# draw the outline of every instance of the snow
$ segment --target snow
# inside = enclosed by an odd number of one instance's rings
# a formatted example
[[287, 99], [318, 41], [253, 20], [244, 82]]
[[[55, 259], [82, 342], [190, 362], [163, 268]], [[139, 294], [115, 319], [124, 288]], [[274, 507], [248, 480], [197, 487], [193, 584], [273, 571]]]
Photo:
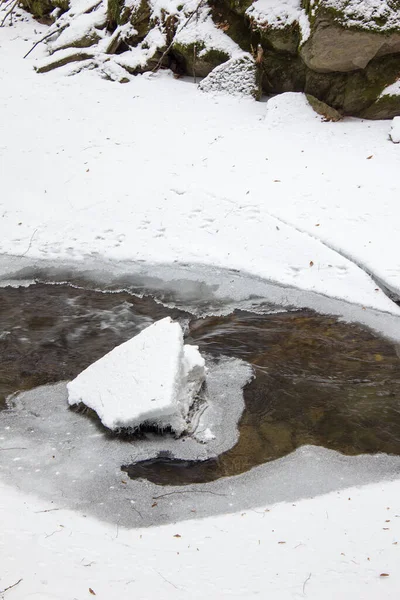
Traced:
[[301, 42], [304, 43], [309, 37], [311, 32], [309, 19], [304, 9], [300, 0], [255, 0], [247, 10], [246, 14], [261, 28], [283, 29], [292, 26], [298, 22], [301, 34]]
[[[399, 585], [400, 519], [397, 511], [400, 485], [397, 481], [350, 489], [309, 499], [246, 510], [234, 514], [170, 524], [162, 527], [128, 529], [100, 522], [90, 517], [38, 499], [0, 483], [2, 535], [2, 568], [0, 584], [2, 589], [23, 579], [8, 595], [15, 600], [63, 600], [91, 597], [90, 588], [100, 599], [138, 597], [142, 600], [184, 597], [203, 599], [270, 597], [279, 600], [334, 598], [372, 600], [397, 600]], [[153, 501], [163, 505], [165, 498]]]
[[[74, 66], [40, 77], [33, 70], [34, 59], [45, 55], [39, 46], [24, 62], [22, 57], [47, 28], [29, 20], [0, 30], [0, 156], [2, 176], [0, 203], [0, 248], [2, 262], [55, 265], [64, 261], [82, 268], [94, 260], [111, 264], [133, 261], [154, 274], [165, 263], [184, 269], [232, 269], [232, 282], [240, 271], [248, 275], [255, 291], [260, 278], [351, 303], [393, 313], [393, 329], [398, 336], [398, 307], [384, 294], [384, 287], [400, 294], [400, 226], [397, 176], [400, 148], [388, 139], [391, 123], [345, 119], [338, 123], [325, 123], [311, 110], [302, 94], [286, 94], [261, 103], [203, 94], [189, 80], [177, 81], [168, 74], [138, 77], [123, 87], [100, 79], [94, 72], [67, 78]], [[158, 513], [186, 506], [174, 513], [174, 524], [137, 529], [121, 527], [117, 510], [112, 523], [96, 520], [90, 511], [114, 497], [111, 489], [99, 500], [94, 488], [69, 511], [65, 505], [69, 494], [78, 494], [84, 477], [100, 477], [103, 467], [99, 460], [95, 474], [85, 473], [85, 462], [75, 460], [76, 479], [67, 471], [54, 474], [53, 488], [34, 465], [37, 455], [7, 448], [15, 433], [10, 422], [0, 435], [1, 454], [0, 509], [2, 522], [0, 591], [22, 579], [6, 596], [23, 600], [34, 598], [57, 600], [90, 597], [89, 587], [102, 599], [135, 595], [142, 598], [189, 596], [203, 598], [270, 596], [276, 600], [336, 598], [397, 599], [399, 586], [399, 480], [378, 482], [335, 492], [346, 481], [357, 481], [357, 470], [349, 472], [343, 465], [363, 463], [368, 474], [372, 463], [391, 457], [335, 457], [345, 471], [336, 473], [331, 493], [321, 496], [323, 474], [331, 480], [333, 452], [324, 463], [302, 451], [309, 470], [283, 470], [288, 461], [255, 469], [245, 477], [219, 483], [209, 500], [223, 514], [199, 520], [205, 487], [196, 485], [194, 492], [160, 498], [165, 490], [146, 485], [146, 522], [155, 524]], [[34, 419], [41, 462], [52, 462], [51, 446], [63, 445], [72, 457], [84, 457], [81, 446], [68, 443], [70, 430], [57, 429], [58, 407], [53, 406], [52, 438], [38, 435], [49, 425], [44, 417]], [[135, 508], [134, 482], [122, 480], [120, 469], [109, 465], [126, 510]], [[237, 503], [236, 486], [241, 484], [251, 497], [247, 509]], [[297, 488], [296, 501], [283, 496], [267, 497], [278, 489]], [[266, 467], [276, 474], [272, 484], [266, 485], [260, 474]], [[4, 483], [5, 475], [21, 478], [12, 488]], [[89, 442], [94, 444], [100, 434], [93, 428]], [[21, 437], [33, 438], [27, 425]], [[27, 494], [35, 481], [36, 498]], [[388, 476], [379, 469], [376, 478]]]
[[[209, 7], [200, 3], [200, 7], [195, 17], [189, 20], [184, 16], [179, 27], [174, 39], [175, 43], [187, 45], [196, 44], [200, 45], [198, 53], [199, 58], [210, 50], [217, 50], [223, 52], [229, 57], [239, 57], [247, 55], [232, 39], [216, 26], [211, 16]], [[189, 7], [185, 7], [185, 13], [190, 12]], [[204, 48], [200, 47], [204, 44]]]
[[395, 143], [400, 143], [400, 117], [395, 117], [392, 122], [392, 128], [391, 126], [390, 136], [391, 140]]
[[300, 0], [256, 0], [246, 11], [247, 15], [256, 21], [258, 24], [278, 28], [283, 28], [291, 25], [299, 20], [302, 9]]
[[254, 97], [257, 93], [256, 66], [252, 57], [243, 57], [241, 58], [233, 58], [218, 66], [206, 77], [200, 82], [199, 87], [203, 92], [212, 93], [223, 93], [235, 96], [250, 97]]
[[340, 11], [341, 15], [338, 17], [341, 23], [348, 27], [354, 26], [372, 30], [375, 29], [381, 31], [396, 29], [400, 27], [400, 14], [395, 2], [388, 0], [320, 0], [319, 5], [322, 8], [331, 8], [336, 11]]
[[188, 426], [187, 419], [189, 411], [205, 379], [205, 362], [198, 351], [197, 346], [183, 345], [183, 332], [180, 324], [167, 317], [154, 323], [126, 342], [120, 345], [91, 365], [68, 384], [68, 401], [71, 406], [82, 402], [96, 412], [105, 426], [113, 430], [124, 428], [136, 428], [144, 424], [154, 425], [162, 429], [169, 427], [178, 434], [182, 433]]
[[[397, 313], [398, 309], [383, 293], [377, 281], [400, 294], [399, 230], [397, 190], [391, 175], [398, 166], [397, 147], [388, 142], [388, 122], [364, 123], [351, 118], [337, 124], [324, 122], [310, 109], [302, 95], [285, 94], [264, 104], [202, 94], [192, 82], [176, 80], [166, 73], [137, 76], [131, 83], [116, 87], [91, 72], [65, 78], [75, 67], [69, 65], [56, 72], [38, 76], [31, 67], [42, 51], [38, 48], [23, 62], [21, 58], [33, 44], [28, 23], [17, 40], [12, 28], [1, 29], [0, 71], [3, 82], [0, 92], [2, 118], [0, 128], [3, 192], [0, 199], [0, 252], [28, 260], [67, 261], [82, 264], [89, 260], [140, 261], [144, 264], [192, 264], [237, 269], [251, 275], [366, 306]], [[42, 118], [31, 118], [26, 106]], [[46, 31], [38, 28], [39, 38]]]
[[385, 96], [396, 96], [400, 95], [400, 79], [399, 79], [392, 84], [386, 87], [381, 93], [379, 97], [380, 98], [384, 97]]

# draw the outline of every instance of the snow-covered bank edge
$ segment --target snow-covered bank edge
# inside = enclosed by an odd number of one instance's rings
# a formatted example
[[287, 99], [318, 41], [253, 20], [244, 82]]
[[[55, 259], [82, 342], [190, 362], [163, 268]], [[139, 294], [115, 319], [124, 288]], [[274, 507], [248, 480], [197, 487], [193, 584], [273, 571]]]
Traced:
[[365, 325], [393, 342], [400, 342], [399, 307], [391, 301], [392, 312], [386, 312], [351, 303], [308, 290], [303, 290], [273, 282], [245, 272], [199, 264], [148, 264], [141, 262], [89, 259], [85, 261], [65, 261], [33, 260], [28, 257], [12, 257], [0, 254], [0, 286], [11, 285], [27, 285], [38, 281], [52, 283], [68, 282], [72, 285], [86, 287], [104, 292], [126, 290], [138, 295], [150, 295], [166, 306], [177, 307], [196, 316], [228, 314], [237, 309], [248, 310], [252, 312], [264, 313], [279, 306], [282, 310], [308, 308], [327, 315], [333, 315], [347, 322], [357, 322]]

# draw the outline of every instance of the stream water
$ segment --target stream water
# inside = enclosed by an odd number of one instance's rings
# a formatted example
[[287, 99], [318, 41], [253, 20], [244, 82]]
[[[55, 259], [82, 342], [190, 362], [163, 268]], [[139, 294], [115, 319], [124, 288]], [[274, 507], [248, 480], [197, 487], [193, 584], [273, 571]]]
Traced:
[[225, 316], [197, 318], [185, 311], [166, 307], [149, 297], [140, 298], [125, 292], [104, 293], [65, 285], [36, 284], [28, 287], [0, 288], [0, 407], [6, 407], [6, 398], [16, 392], [52, 382], [71, 379], [87, 366], [118, 344], [130, 338], [153, 321], [168, 315], [181, 321], [186, 327], [186, 342], [199, 345], [199, 350], [215, 357], [223, 355], [242, 359], [253, 366], [255, 377], [244, 389], [245, 409], [239, 425], [240, 436], [237, 444], [219, 457], [202, 461], [183, 461], [164, 457], [122, 466], [131, 478], [145, 478], [157, 484], [180, 485], [209, 481], [241, 473], [257, 465], [281, 457], [306, 444], [322, 446], [350, 455], [372, 453], [400, 454], [400, 361], [395, 346], [362, 326], [343, 323], [333, 317], [324, 316], [308, 310], [276, 311], [262, 315], [241, 311]]

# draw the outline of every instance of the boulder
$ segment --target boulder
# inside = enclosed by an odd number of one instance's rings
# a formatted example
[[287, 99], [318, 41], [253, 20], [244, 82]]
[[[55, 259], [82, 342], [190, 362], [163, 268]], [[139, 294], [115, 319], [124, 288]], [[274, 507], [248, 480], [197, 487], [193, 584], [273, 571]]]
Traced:
[[259, 72], [255, 62], [250, 56], [246, 55], [238, 58], [233, 58], [218, 66], [199, 84], [199, 88], [204, 92], [221, 92], [233, 95], [244, 96], [258, 98], [260, 93], [259, 78]]
[[322, 73], [337, 72], [347, 72], [365, 68], [372, 59], [400, 52], [400, 14], [398, 8], [394, 10], [390, 6], [394, 3], [387, 0], [379, 0], [379, 6], [376, 12], [372, 10], [368, 13], [368, 7], [365, 2], [354, 0], [350, 2], [343, 0], [321, 0], [316, 4], [308, 2], [308, 14], [310, 21], [310, 35], [301, 47], [300, 53], [307, 66], [314, 71]]

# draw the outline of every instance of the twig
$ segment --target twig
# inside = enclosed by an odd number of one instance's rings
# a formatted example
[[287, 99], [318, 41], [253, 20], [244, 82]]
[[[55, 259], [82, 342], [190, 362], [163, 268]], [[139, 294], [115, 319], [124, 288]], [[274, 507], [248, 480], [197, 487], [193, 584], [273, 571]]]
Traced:
[[49, 512], [61, 510], [61, 508], [53, 508], [44, 510], [37, 511], [36, 510], [34, 514], [47, 513]]
[[152, 499], [155, 500], [168, 496], [176, 494], [195, 493], [206, 493], [215, 495], [220, 496], [227, 496], [227, 494], [218, 493], [207, 490], [183, 490], [181, 491], [176, 491], [170, 492], [157, 496], [153, 496]]
[[11, 7], [7, 12], [4, 17], [1, 23], [0, 22], [0, 27], [4, 27], [3, 26], [7, 18], [10, 16], [12, 23], [12, 14], [19, 1], [20, 0], [14, 0]]
[[69, 26], [69, 23], [67, 23], [60, 27], [57, 26], [57, 29], [47, 34], [36, 42], [29, 51], [25, 54], [23, 58], [25, 59], [38, 45], [47, 39], [51, 37], [56, 33], [60, 33]]
[[311, 572], [305, 581], [304, 580], [303, 587], [303, 595], [305, 595], [305, 589], [306, 585], [310, 579], [312, 575], [312, 574]]
[[20, 255], [20, 257], [24, 257], [29, 251], [31, 247], [33, 240], [33, 239], [35, 235], [38, 230], [37, 228], [36, 228], [33, 233], [30, 239], [30, 241], [27, 249], [24, 253]]
[[196, 7], [189, 15], [186, 21], [182, 26], [180, 29], [178, 29], [173, 38], [171, 42], [168, 46], [164, 52], [156, 65], [153, 70], [153, 72], [154, 72], [160, 68], [165, 57], [173, 46], [176, 36], [186, 27], [192, 18], [198, 11], [201, 5], [203, 4], [204, 0], [200, 0], [200, 1]]
[[15, 583], [7, 587], [3, 590], [0, 591], [0, 594], [3, 594], [11, 589], [15, 587], [24, 580], [22, 578]]
[[178, 589], [176, 590], [182, 589], [177, 586], [172, 582], [165, 578], [160, 572], [155, 569], [154, 569], [155, 571], [164, 581], [168, 583], [176, 589]]
[[21, 447], [8, 447], [6, 448], [0, 448], [0, 451], [15, 450], [27, 450], [27, 448]]

